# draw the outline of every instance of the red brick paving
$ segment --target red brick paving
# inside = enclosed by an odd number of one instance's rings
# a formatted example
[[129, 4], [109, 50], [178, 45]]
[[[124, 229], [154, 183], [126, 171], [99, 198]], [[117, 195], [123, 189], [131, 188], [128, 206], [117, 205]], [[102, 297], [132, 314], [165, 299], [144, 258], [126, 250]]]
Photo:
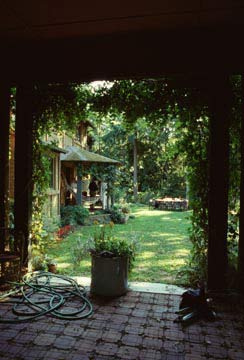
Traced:
[[[132, 291], [119, 298], [110, 300], [91, 298], [94, 308], [94, 313], [87, 319], [73, 321], [61, 320], [49, 317], [44, 317], [28, 323], [14, 324], [0, 324], [0, 359], [13, 360], [102, 360], [122, 359], [133, 360], [194, 360], [209, 359], [244, 360], [244, 303], [236, 298], [227, 300], [219, 299], [215, 304], [216, 311], [219, 317], [216, 321], [212, 322], [199, 321], [184, 328], [181, 323], [173, 322], [178, 317], [175, 313], [179, 306], [180, 295], [142, 293]], [[0, 302], [0, 313], [3, 318], [7, 310], [5, 305]]]

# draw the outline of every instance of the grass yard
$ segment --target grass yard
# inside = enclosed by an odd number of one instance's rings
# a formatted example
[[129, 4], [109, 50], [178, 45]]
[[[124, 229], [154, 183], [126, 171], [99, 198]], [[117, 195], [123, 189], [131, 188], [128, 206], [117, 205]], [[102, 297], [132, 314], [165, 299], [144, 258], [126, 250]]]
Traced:
[[[123, 225], [115, 225], [113, 229], [114, 236], [125, 237], [130, 233], [135, 234], [138, 238], [140, 244], [134, 267], [129, 277], [130, 281], [157, 282], [182, 285], [185, 281], [176, 275], [186, 263], [190, 251], [191, 245], [188, 239], [188, 229], [190, 225], [189, 218], [189, 211], [185, 212], [175, 212], [155, 210], [150, 209], [146, 206], [132, 206], [132, 213], [136, 217], [133, 219], [129, 219], [128, 223]], [[69, 275], [86, 276], [90, 276], [90, 265], [91, 261], [89, 256], [81, 261], [79, 265], [74, 266], [72, 258], [72, 248], [79, 237], [84, 240], [94, 233], [94, 226], [84, 226], [76, 229], [76, 231], [60, 241], [54, 243], [48, 250], [48, 254], [58, 262], [58, 266], [59, 272]]]

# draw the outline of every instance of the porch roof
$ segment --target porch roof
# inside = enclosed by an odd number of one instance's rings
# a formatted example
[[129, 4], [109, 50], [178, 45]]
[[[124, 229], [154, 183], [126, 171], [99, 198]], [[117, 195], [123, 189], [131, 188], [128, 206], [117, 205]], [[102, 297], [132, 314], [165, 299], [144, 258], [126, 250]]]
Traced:
[[110, 164], [119, 165], [120, 163], [119, 161], [100, 155], [83, 149], [77, 146], [70, 146], [66, 148], [66, 154], [61, 154], [61, 161], [72, 161], [76, 162], [95, 163], [99, 163]]
[[47, 142], [43, 141], [43, 145], [48, 149], [52, 151], [57, 153], [61, 153], [65, 154], [67, 152], [66, 150], [55, 145]]

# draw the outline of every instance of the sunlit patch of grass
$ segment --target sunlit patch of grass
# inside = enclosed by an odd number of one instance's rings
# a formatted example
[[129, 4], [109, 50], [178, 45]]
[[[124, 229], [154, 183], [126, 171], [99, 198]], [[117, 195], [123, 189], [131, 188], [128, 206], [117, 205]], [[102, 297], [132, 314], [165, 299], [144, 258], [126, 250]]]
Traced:
[[150, 259], [155, 255], [154, 252], [145, 251], [141, 254], [141, 258], [145, 260], [148, 259]]
[[66, 263], [60, 262], [59, 263], [58, 265], [60, 270], [69, 268], [70, 267], [70, 263]]
[[[113, 229], [114, 235], [121, 238], [125, 238], [131, 235], [131, 233], [135, 234], [139, 240], [139, 248], [135, 263], [130, 276], [130, 281], [145, 281], [178, 284], [182, 284], [182, 279], [177, 277], [177, 273], [185, 266], [191, 248], [191, 244], [188, 237], [188, 229], [190, 225], [189, 216], [190, 212], [177, 212], [163, 211], [150, 209], [146, 206], [132, 206], [134, 218], [129, 220], [127, 224], [121, 225], [115, 225]], [[71, 234], [61, 241], [54, 243], [48, 250], [48, 254], [57, 260], [60, 272], [74, 276], [90, 276], [91, 261], [89, 256], [85, 257], [79, 264], [74, 264], [72, 257], [72, 248], [78, 239], [85, 240], [92, 236], [94, 232], [94, 226], [84, 226], [76, 228], [75, 232]]]

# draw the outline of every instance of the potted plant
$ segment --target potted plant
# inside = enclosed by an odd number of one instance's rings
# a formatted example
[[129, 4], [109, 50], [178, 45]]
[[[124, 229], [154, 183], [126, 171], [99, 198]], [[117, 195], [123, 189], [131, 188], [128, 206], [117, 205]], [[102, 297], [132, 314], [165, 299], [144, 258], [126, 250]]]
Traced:
[[88, 241], [85, 245], [86, 251], [91, 254], [91, 285], [90, 290], [92, 294], [104, 296], [119, 296], [125, 294], [128, 289], [128, 273], [131, 269], [135, 258], [136, 248], [136, 242], [134, 238], [126, 239], [120, 239], [114, 236], [112, 232], [114, 224], [112, 222], [109, 224], [97, 226], [93, 236]]
[[45, 262], [47, 266], [48, 272], [55, 273], [57, 272], [57, 265], [56, 261], [55, 261], [51, 258], [47, 256], [45, 258]]

